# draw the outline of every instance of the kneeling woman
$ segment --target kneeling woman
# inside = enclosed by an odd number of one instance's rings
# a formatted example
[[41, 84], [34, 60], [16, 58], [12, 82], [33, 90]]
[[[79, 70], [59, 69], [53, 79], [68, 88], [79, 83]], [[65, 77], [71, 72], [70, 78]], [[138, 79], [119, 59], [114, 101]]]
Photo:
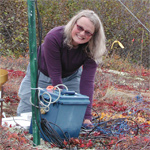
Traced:
[[[106, 50], [104, 29], [100, 20], [98, 16], [94, 11], [90, 10], [82, 10], [75, 15], [65, 26], [59, 26], [54, 28], [48, 32], [44, 40], [44, 42], [41, 46], [40, 58], [40, 62], [38, 62], [38, 70], [40, 71], [40, 75], [38, 81], [38, 87], [45, 88], [50, 85], [55, 86], [59, 84], [63, 84], [67, 86], [69, 90], [73, 90], [84, 95], [89, 96], [90, 102], [87, 108], [84, 119], [84, 123], [91, 125], [91, 118], [92, 120], [91, 111], [92, 103], [94, 87], [94, 82], [96, 70], [98, 65], [101, 61], [104, 54]], [[31, 85], [30, 80], [30, 67], [28, 66], [27, 72], [20, 86], [19, 92], [18, 94], [21, 99], [19, 104], [17, 110], [18, 115], [25, 112], [31, 112], [32, 110], [30, 99], [31, 92], [30, 85]]]

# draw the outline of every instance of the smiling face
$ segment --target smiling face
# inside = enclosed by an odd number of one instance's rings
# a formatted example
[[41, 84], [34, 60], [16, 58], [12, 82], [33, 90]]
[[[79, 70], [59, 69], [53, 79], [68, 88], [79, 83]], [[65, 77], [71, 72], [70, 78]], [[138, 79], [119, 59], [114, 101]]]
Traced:
[[79, 46], [77, 45], [82, 44], [86, 43], [91, 39], [95, 29], [94, 25], [89, 19], [85, 17], [80, 17], [82, 18], [78, 19], [72, 30], [71, 34], [72, 38], [72, 42], [73, 46]]

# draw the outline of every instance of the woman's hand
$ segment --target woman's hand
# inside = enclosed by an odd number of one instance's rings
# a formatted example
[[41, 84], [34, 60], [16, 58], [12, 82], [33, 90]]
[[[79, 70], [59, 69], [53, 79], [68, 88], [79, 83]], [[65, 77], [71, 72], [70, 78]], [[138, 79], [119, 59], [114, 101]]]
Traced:
[[92, 122], [88, 119], [85, 119], [83, 122], [83, 124], [87, 124], [88, 127], [93, 127], [93, 126]]

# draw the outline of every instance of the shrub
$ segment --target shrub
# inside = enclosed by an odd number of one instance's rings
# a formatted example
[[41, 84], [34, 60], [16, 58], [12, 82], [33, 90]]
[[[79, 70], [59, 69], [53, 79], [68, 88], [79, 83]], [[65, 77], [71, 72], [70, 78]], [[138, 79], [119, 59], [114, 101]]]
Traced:
[[[40, 13], [43, 26], [43, 33], [42, 40], [48, 31], [54, 27], [61, 25], [65, 25], [68, 20], [78, 11], [82, 9], [91, 9], [95, 11], [100, 17], [103, 23], [107, 39], [107, 43], [108, 53], [110, 57], [112, 55], [113, 51], [122, 58], [129, 61], [131, 63], [135, 63], [139, 65], [144, 65], [145, 67], [149, 67], [150, 58], [149, 57], [149, 51], [150, 47], [149, 40], [149, 34], [148, 30], [147, 30], [150, 26], [148, 18], [149, 18], [149, 13], [148, 0], [140, 1], [142, 0], [132, 0], [134, 1], [126, 0], [122, 0], [122, 3], [132, 11], [130, 13], [119, 1], [95, 0], [77, 0], [39, 0], [38, 3], [38, 8]], [[25, 54], [28, 49], [28, 30], [27, 7], [27, 3], [22, 0], [2, 0], [0, 3], [0, 11], [1, 9], [0, 17], [1, 21], [0, 24], [0, 53], [3, 55], [12, 55], [12, 54], [17, 56]], [[123, 44], [125, 48], [121, 49], [118, 45], [114, 45], [114, 49], [110, 49], [111, 45], [115, 40], [119, 40]], [[143, 27], [144, 24], [147, 28]], [[140, 23], [140, 20], [143, 24]]]

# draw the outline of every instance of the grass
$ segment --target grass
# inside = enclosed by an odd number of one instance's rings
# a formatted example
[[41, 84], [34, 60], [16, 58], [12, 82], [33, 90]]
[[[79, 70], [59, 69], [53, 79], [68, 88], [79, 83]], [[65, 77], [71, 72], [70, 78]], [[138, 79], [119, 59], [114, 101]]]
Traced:
[[[107, 131], [112, 130], [112, 126], [113, 124], [113, 134], [109, 135], [105, 133], [97, 131], [95, 132], [91, 132], [88, 136], [88, 133], [83, 135], [81, 134], [78, 139], [70, 139], [70, 141], [65, 143], [67, 147], [72, 147], [76, 146], [79, 149], [123, 149], [150, 149], [150, 119], [149, 121], [150, 109], [150, 70], [148, 70], [143, 67], [134, 65], [122, 60], [122, 59], [117, 56], [112, 57], [114, 58], [104, 58], [104, 63], [101, 68], [98, 69], [96, 73], [94, 92], [93, 109], [92, 116], [97, 118], [94, 122], [101, 122], [103, 125], [98, 126]], [[4, 85], [4, 94], [3, 98], [5, 99], [4, 106], [4, 111], [7, 117], [14, 116], [16, 115], [16, 110], [19, 100], [17, 93], [20, 84], [24, 76], [27, 65], [29, 61], [29, 57], [20, 57], [18, 60], [13, 57], [0, 57], [0, 68], [7, 69], [9, 73], [9, 77], [8, 81]], [[0, 148], [3, 149], [46, 149], [50, 149], [46, 142], [42, 141], [41, 147], [33, 147], [32, 141], [33, 137], [27, 131], [17, 130], [11, 127], [1, 127], [0, 130], [1, 134], [0, 139], [1, 139]], [[121, 123], [117, 120], [122, 118], [126, 118], [126, 123], [132, 127], [129, 133], [127, 134], [116, 135], [118, 130], [114, 130], [121, 126], [114, 126]], [[29, 140], [24, 137], [27, 136]], [[138, 124], [138, 130], [136, 127]], [[105, 123], [105, 128], [103, 126]]]

